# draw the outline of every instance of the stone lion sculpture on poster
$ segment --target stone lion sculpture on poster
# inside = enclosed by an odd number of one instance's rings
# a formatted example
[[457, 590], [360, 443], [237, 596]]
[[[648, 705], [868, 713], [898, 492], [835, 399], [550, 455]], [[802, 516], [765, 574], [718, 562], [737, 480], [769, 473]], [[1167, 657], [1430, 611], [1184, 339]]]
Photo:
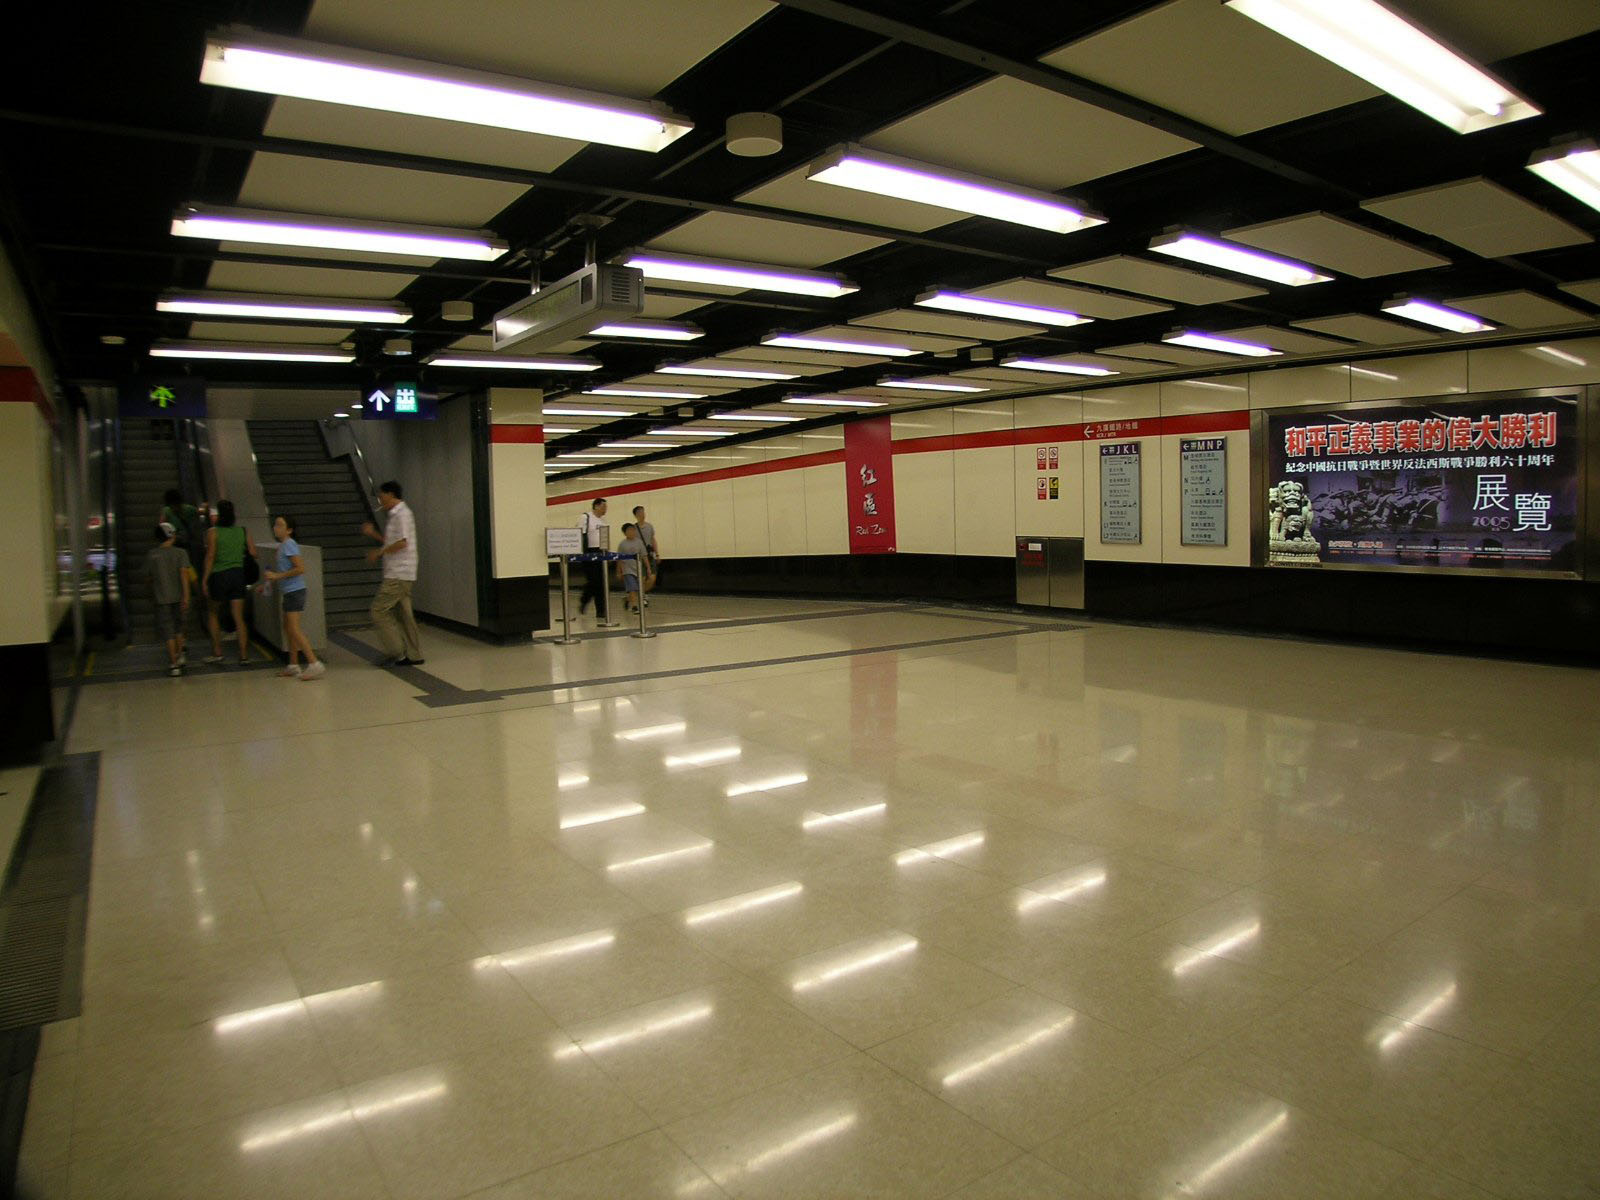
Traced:
[[1320, 562], [1320, 544], [1310, 533], [1313, 511], [1310, 498], [1304, 485], [1295, 480], [1285, 480], [1269, 488], [1269, 562], [1276, 564], [1303, 564]]

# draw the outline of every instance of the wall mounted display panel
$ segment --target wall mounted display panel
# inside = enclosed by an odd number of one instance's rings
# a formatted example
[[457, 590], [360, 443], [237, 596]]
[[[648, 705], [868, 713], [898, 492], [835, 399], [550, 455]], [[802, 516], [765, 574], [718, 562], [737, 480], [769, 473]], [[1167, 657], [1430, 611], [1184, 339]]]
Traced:
[[1143, 540], [1142, 511], [1142, 447], [1139, 441], [1100, 443], [1095, 448], [1098, 464], [1099, 492], [1099, 539], [1102, 545], [1139, 545]]
[[1259, 414], [1265, 470], [1259, 555], [1270, 566], [1331, 567], [1577, 578], [1581, 571], [1584, 448], [1580, 390], [1552, 390], [1420, 399], [1404, 404], [1357, 404], [1329, 410]]
[[[1162, 441], [1161, 506], [1162, 515], [1162, 562], [1241, 567], [1250, 566], [1252, 484], [1250, 466], [1250, 430], [1240, 429], [1163, 437]], [[1218, 444], [1225, 459], [1220, 472], [1223, 491], [1220, 497], [1213, 492], [1197, 506], [1185, 496], [1185, 457], [1189, 459], [1189, 483], [1199, 485], [1193, 469], [1214, 452], [1209, 448]], [[1184, 447], [1204, 443], [1204, 448], [1184, 455]]]
[[1227, 438], [1221, 434], [1206, 437], [1177, 439], [1180, 545], [1198, 547], [1222, 547], [1228, 544], [1228, 494], [1229, 472]]

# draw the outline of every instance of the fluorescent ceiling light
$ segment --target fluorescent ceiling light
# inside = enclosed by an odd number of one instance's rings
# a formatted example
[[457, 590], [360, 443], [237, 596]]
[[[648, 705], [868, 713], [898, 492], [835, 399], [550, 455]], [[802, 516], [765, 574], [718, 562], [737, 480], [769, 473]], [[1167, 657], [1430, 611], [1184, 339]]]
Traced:
[[658, 104], [535, 82], [510, 76], [261, 33], [241, 27], [230, 27], [208, 36], [199, 79], [213, 85], [651, 151], [658, 151], [693, 129], [693, 123]]
[[413, 311], [407, 306], [396, 302], [351, 299], [305, 298], [278, 295], [220, 292], [169, 292], [158, 298], [156, 305], [158, 311], [214, 316], [238, 316], [269, 320], [323, 321], [359, 324], [370, 323], [399, 324], [410, 320]]
[[785, 398], [781, 403], [803, 406], [814, 406], [828, 408], [868, 408], [885, 407], [887, 403], [880, 401], [838, 396], [794, 396]]
[[152, 357], [254, 361], [345, 363], [354, 362], [354, 353], [335, 347], [308, 345], [286, 345], [217, 341], [175, 341], [155, 343], [148, 351]]
[[601, 453], [570, 453], [557, 456], [556, 462], [583, 462], [593, 460], [620, 460], [629, 457], [624, 455]]
[[635, 411], [629, 410], [593, 408], [562, 406], [544, 406], [543, 411], [544, 416], [619, 418], [637, 415]]
[[779, 372], [747, 369], [675, 366], [657, 367], [657, 373], [713, 378], [728, 378], [779, 381], [789, 381], [800, 377], [794, 374]]
[[601, 448], [626, 449], [642, 452], [655, 449], [677, 448], [679, 443], [667, 442], [631, 441], [627, 442], [603, 442], [599, 444]]
[[1177, 232], [1163, 235], [1152, 240], [1149, 248], [1157, 253], [1293, 286], [1330, 281], [1332, 277], [1321, 273], [1306, 265], [1196, 234]]
[[878, 382], [877, 386], [904, 390], [961, 393], [981, 393], [991, 390], [984, 387], [920, 381], [913, 379], [885, 379]]
[[1492, 330], [1495, 326], [1471, 314], [1422, 300], [1402, 297], [1383, 305], [1384, 312], [1455, 333], [1472, 333]]
[[1228, 6], [1362, 78], [1461, 134], [1537, 116], [1542, 111], [1474, 64], [1376, 0], [1225, 0]]
[[670, 322], [638, 319], [601, 325], [589, 331], [589, 336], [597, 336], [679, 341], [696, 340], [704, 335], [704, 330], [691, 323]]
[[1269, 347], [1196, 331], [1183, 330], [1164, 336], [1162, 342], [1248, 357], [1261, 357], [1276, 356], [1282, 352]]
[[1001, 366], [1033, 371], [1097, 377], [1121, 374], [1117, 371], [1094, 365], [1020, 358], [1002, 360]]
[[172, 235], [222, 241], [328, 249], [380, 254], [492, 261], [508, 251], [509, 244], [483, 229], [466, 229], [357, 220], [317, 215], [192, 204], [186, 204], [174, 216], [171, 227]]
[[802, 421], [804, 417], [771, 414], [723, 413], [710, 414], [708, 419], [731, 422], [776, 423], [788, 423]]
[[762, 337], [762, 344], [781, 347], [888, 357], [908, 357], [916, 355], [918, 351], [906, 347], [873, 343], [844, 341], [793, 334], [775, 333]]
[[641, 251], [626, 257], [624, 265], [642, 270], [647, 280], [651, 278], [832, 298], [858, 291], [857, 286], [840, 275], [727, 260], [649, 251]]
[[478, 351], [443, 351], [427, 359], [427, 366], [562, 372], [591, 372], [599, 369], [601, 365], [598, 361], [581, 358], [526, 356], [514, 356]]
[[579, 431], [577, 427], [569, 426], [565, 426], [543, 425], [543, 431], [547, 434], [562, 434], [560, 435], [575, 433]]
[[845, 144], [831, 152], [808, 168], [807, 179], [1066, 234], [1104, 223], [1104, 219], [1084, 211], [1056, 195]]
[[1537, 155], [1528, 164], [1528, 169], [1592, 208], [1600, 210], [1600, 151], [1593, 142], [1581, 142], [1554, 148]]
[[616, 396], [638, 398], [651, 398], [685, 400], [693, 400], [706, 398], [705, 394], [701, 394], [689, 392], [642, 388], [603, 387], [584, 390], [584, 395]]
[[683, 437], [698, 438], [719, 438], [731, 435], [720, 430], [675, 428], [662, 429], [649, 431], [651, 436]]
[[941, 291], [933, 291], [919, 296], [915, 302], [917, 306], [1015, 321], [1063, 327], [1086, 323], [1092, 319], [1067, 311]]

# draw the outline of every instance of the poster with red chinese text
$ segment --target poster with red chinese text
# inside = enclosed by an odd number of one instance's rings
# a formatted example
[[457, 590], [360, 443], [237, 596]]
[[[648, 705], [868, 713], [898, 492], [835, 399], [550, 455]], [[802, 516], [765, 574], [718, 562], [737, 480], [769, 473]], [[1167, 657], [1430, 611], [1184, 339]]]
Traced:
[[1570, 394], [1530, 397], [1482, 396], [1417, 405], [1357, 406], [1325, 411], [1285, 410], [1266, 418], [1268, 562], [1273, 565], [1346, 565], [1508, 571], [1569, 575], [1577, 572], [1581, 456], [1578, 396]]
[[850, 553], [855, 554], [894, 553], [896, 548], [891, 421], [886, 416], [851, 422], [845, 426], [845, 463]]

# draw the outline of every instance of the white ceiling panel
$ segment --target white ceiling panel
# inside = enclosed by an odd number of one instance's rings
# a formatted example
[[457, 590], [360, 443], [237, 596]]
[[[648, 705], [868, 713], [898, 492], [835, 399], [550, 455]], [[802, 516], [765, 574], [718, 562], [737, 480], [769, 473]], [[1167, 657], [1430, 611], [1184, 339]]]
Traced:
[[525, 192], [522, 185], [351, 163], [260, 153], [254, 154], [238, 199], [243, 206], [412, 223], [467, 227], [481, 227]]
[[651, 372], [631, 377], [618, 384], [607, 384], [603, 386], [637, 387], [655, 389], [676, 389], [680, 392], [693, 392], [711, 396], [716, 396], [740, 390], [747, 387], [763, 386], [773, 381], [717, 379], [689, 379], [684, 376]]
[[[254, 323], [211, 321], [197, 321], [191, 324], [188, 337], [197, 340], [242, 341], [267, 343], [335, 345], [349, 338], [352, 332], [349, 327], [287, 324], [283, 323]], [[405, 331], [399, 329], [394, 336], [403, 336]]]
[[1600, 7], [1591, 0], [1541, 0], [1533, 7], [1507, 3], [1503, 0], [1400, 0], [1394, 6], [1444, 40], [1479, 61], [1489, 63], [1600, 29]]
[[1163, 343], [1135, 343], [1122, 346], [1102, 348], [1102, 354], [1132, 358], [1147, 362], [1151, 361], [1176, 365], [1204, 365], [1222, 362], [1241, 362], [1240, 356]]
[[1347, 220], [1318, 211], [1270, 222], [1226, 231], [1224, 237], [1253, 247], [1363, 279], [1448, 265], [1450, 260], [1378, 233]]
[[742, 202], [765, 205], [915, 232], [923, 232], [949, 223], [965, 215], [949, 210], [806, 180], [807, 167], [801, 167], [739, 197]]
[[1035, 336], [1048, 332], [1047, 327], [961, 316], [922, 309], [899, 309], [852, 319], [849, 323], [853, 325], [938, 334], [989, 341], [1003, 341], [1026, 336]]
[[652, 319], [671, 319], [704, 306], [705, 301], [669, 295], [663, 295], [647, 289], [645, 295], [642, 316]]
[[849, 325], [834, 325], [807, 331], [803, 336], [847, 342], [858, 342], [905, 347], [923, 353], [934, 353], [966, 348], [977, 344], [974, 340], [935, 336], [898, 331], [888, 334], [859, 328]]
[[1498, 324], [1518, 328], [1538, 328], [1569, 324], [1590, 319], [1588, 314], [1525, 290], [1520, 290], [1449, 300], [1447, 304]]
[[[1026, 383], [1038, 386], [1073, 386], [1093, 380], [1094, 376], [1078, 376], [1002, 367], [983, 367], [955, 373], [965, 377], [991, 378], [1010, 383]], [[1060, 361], [1099, 367], [1125, 374], [1167, 369], [1171, 363], [1140, 361], [1125, 357], [1090, 353], [1048, 356], [1033, 356], [1044, 362]]]
[[973, 295], [1006, 301], [1060, 309], [1099, 319], [1116, 319], [1171, 311], [1171, 305], [1119, 296], [1086, 288], [1028, 278], [1020, 278], [969, 291]]
[[863, 140], [873, 148], [1047, 190], [1056, 190], [1193, 149], [1193, 143], [1085, 103], [1008, 78], [995, 78], [878, 131]]
[[[485, 333], [473, 333], [461, 337], [449, 345], [454, 349], [487, 352], [494, 352], [492, 335]], [[567, 342], [558, 346], [539, 349], [536, 353], [554, 355], [575, 354], [594, 346], [596, 341], [579, 339]], [[518, 352], [514, 349], [507, 353], [515, 354]]]
[[1227, 330], [1226, 336], [1249, 342], [1267, 345], [1287, 353], [1312, 353], [1348, 349], [1348, 342], [1296, 330], [1267, 325]]
[[1209, 304], [1265, 295], [1265, 290], [1176, 267], [1124, 255], [1058, 268], [1047, 272], [1053, 277], [1100, 285], [1189, 304]]
[[1337, 316], [1292, 322], [1295, 327], [1371, 345], [1389, 345], [1428, 340], [1439, 335], [1418, 327], [1366, 314], [1349, 314]]
[[802, 377], [826, 374], [833, 368], [812, 363], [763, 361], [751, 358], [746, 351], [741, 350], [730, 354], [684, 362], [682, 366], [758, 370], [794, 374]]
[[302, 266], [291, 263], [269, 264], [218, 262], [211, 267], [208, 284], [214, 289], [284, 295], [371, 299], [386, 299], [395, 296], [413, 280], [411, 276], [386, 272], [350, 270]]
[[1213, 0], [1173, 0], [1044, 57], [1041, 61], [1140, 98], [1233, 135], [1241, 135], [1378, 95], [1370, 84]]
[[1484, 178], [1475, 178], [1364, 202], [1362, 207], [1402, 224], [1430, 233], [1485, 257], [1493, 258], [1591, 242], [1587, 234], [1501, 185]]
[[[288, 97], [276, 98], [264, 132], [269, 135], [535, 171], [552, 171], [585, 146], [583, 142], [426, 117], [392, 113]], [[307, 170], [318, 160], [306, 159]]]
[[[727, 213], [714, 212], [697, 215], [648, 244], [651, 249], [760, 263], [807, 268], [818, 267], [885, 244], [885, 240], [849, 233]], [[652, 288], [662, 281], [652, 280]]]
[[1560, 285], [1562, 290], [1594, 304], [1600, 305], [1600, 279], [1581, 281]]
[[880, 356], [840, 352], [818, 351], [760, 345], [744, 348], [731, 352], [742, 360], [766, 362], [811, 364], [836, 369], [894, 361]]

